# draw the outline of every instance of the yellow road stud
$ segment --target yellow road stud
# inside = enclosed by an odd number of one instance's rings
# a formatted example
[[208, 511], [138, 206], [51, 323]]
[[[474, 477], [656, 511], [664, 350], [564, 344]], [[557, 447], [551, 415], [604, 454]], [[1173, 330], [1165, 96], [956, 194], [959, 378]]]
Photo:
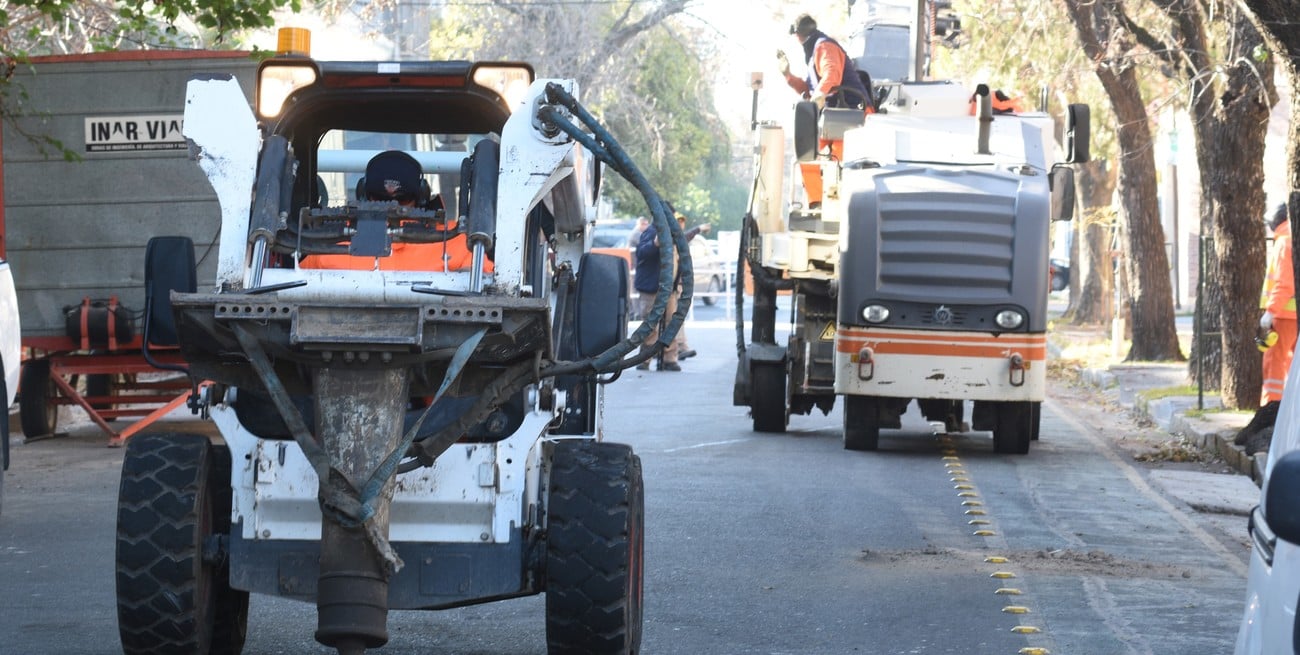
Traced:
[[1041, 629], [1035, 626], [1023, 625], [1019, 625], [1012, 628], [1011, 631], [1018, 634], [1036, 634], [1041, 632]]
[[1003, 613], [1016, 614], [1028, 614], [1030, 611], [1028, 607], [1022, 606], [1007, 606], [1002, 609]]
[[1009, 562], [1008, 558], [1001, 556], [989, 556], [984, 559], [984, 562], [988, 563], [992, 563], [999, 564]]
[[1018, 589], [1014, 588], [1003, 587], [998, 589], [994, 593], [997, 595], [1021, 595], [1022, 591]]
[[1011, 579], [1016, 577], [1015, 573], [1007, 571], [997, 571], [989, 575], [991, 578], [1002, 579]]
[[996, 532], [992, 530], [986, 529], [981, 529], [973, 532], [973, 536], [995, 536]]
[[1020, 655], [1050, 655], [1051, 651], [1042, 647], [1024, 647], [1019, 650]]

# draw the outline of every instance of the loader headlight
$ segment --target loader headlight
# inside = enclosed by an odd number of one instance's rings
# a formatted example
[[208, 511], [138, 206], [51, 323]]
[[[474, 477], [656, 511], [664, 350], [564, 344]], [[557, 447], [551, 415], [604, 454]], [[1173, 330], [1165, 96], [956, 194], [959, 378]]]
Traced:
[[1019, 311], [1013, 310], [1002, 310], [997, 313], [995, 317], [995, 321], [1000, 328], [1007, 329], [1014, 329], [1020, 327], [1024, 320], [1024, 316]]
[[285, 101], [292, 93], [317, 81], [318, 73], [313, 60], [302, 58], [287, 57], [269, 59], [263, 63], [259, 71], [256, 102], [258, 114], [265, 118], [274, 118], [281, 113]]
[[888, 320], [890, 313], [889, 309], [883, 305], [875, 304], [864, 307], [862, 314], [864, 319], [871, 323], [882, 323]]

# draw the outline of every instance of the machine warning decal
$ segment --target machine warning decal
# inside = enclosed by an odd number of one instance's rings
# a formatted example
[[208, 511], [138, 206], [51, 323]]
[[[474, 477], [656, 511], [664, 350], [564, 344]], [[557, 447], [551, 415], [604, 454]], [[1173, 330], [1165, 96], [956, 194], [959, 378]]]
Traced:
[[834, 322], [828, 322], [826, 326], [820, 334], [819, 339], [823, 341], [834, 341], [836, 334], [836, 330]]
[[186, 148], [186, 140], [182, 133], [182, 114], [167, 114], [163, 115], [107, 116], [85, 117], [85, 152], [143, 151], [148, 150], [180, 150]]

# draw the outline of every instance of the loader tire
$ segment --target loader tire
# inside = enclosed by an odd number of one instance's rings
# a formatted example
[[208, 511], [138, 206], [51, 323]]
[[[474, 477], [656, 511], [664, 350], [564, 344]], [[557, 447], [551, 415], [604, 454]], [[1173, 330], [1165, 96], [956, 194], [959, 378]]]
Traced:
[[214, 450], [206, 436], [191, 434], [145, 434], [129, 439], [123, 463], [119, 492], [116, 543], [116, 585], [119, 633], [126, 655], [200, 653], [236, 655], [242, 650], [247, 619], [248, 593], [229, 588], [228, 566], [222, 558], [204, 557], [205, 546], [223, 524], [229, 530], [229, 511], [222, 515], [217, 508], [229, 505], [229, 479], [220, 477], [221, 457], [229, 457], [225, 451]]
[[19, 401], [20, 423], [23, 434], [27, 437], [32, 438], [53, 434], [57, 427], [58, 407], [54, 400], [59, 392], [51, 377], [50, 361], [43, 359], [34, 359], [24, 363], [21, 369], [19, 388], [20, 392]]
[[869, 396], [846, 395], [842, 397], [845, 403], [843, 413], [843, 445], [845, 450], [862, 451], [875, 451], [879, 448], [880, 418], [879, 398]]
[[789, 415], [786, 390], [787, 378], [785, 366], [781, 364], [761, 363], [752, 363], [751, 415], [754, 431], [759, 432], [781, 433], [787, 430]]
[[634, 655], [640, 651], [642, 620], [644, 496], [640, 460], [627, 445], [589, 441], [569, 440], [555, 444], [548, 490], [546, 540], [546, 629], [549, 655]]

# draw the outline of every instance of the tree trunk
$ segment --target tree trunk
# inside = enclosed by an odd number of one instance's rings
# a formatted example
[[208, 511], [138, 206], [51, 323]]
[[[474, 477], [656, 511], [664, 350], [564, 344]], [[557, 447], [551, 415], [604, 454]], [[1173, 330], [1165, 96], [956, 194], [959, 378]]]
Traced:
[[1084, 48], [1111, 103], [1118, 125], [1118, 141], [1122, 146], [1118, 186], [1121, 201], [1120, 224], [1123, 276], [1129, 300], [1127, 309], [1131, 317], [1132, 344], [1126, 361], [1183, 360], [1175, 328], [1172, 291], [1164, 233], [1159, 221], [1153, 140], [1148, 116], [1134, 68], [1125, 55], [1133, 49], [1115, 18], [1102, 3], [1067, 0], [1066, 5]]
[[[1291, 100], [1292, 119], [1289, 132], [1288, 158], [1289, 178], [1289, 192], [1288, 207], [1293, 236], [1300, 233], [1297, 223], [1300, 215], [1300, 118], [1300, 91], [1300, 73], [1297, 69], [1297, 64], [1300, 60], [1300, 6], [1293, 0], [1241, 0], [1248, 9], [1256, 28], [1265, 36], [1277, 65], [1281, 66], [1289, 80], [1292, 89]], [[1300, 270], [1300, 258], [1295, 258], [1295, 266]]]
[[1170, 277], [1164, 232], [1159, 221], [1153, 141], [1148, 118], [1134, 70], [1130, 68], [1118, 73], [1099, 70], [1099, 76], [1112, 102], [1119, 125], [1119, 143], [1124, 144], [1118, 186], [1121, 199], [1120, 213], [1122, 261], [1128, 292], [1132, 342], [1126, 361], [1182, 360], [1183, 356], [1177, 339]]
[[1201, 166], [1206, 203], [1213, 229], [1217, 267], [1213, 268], [1221, 294], [1218, 319], [1221, 326], [1222, 373], [1220, 391], [1225, 406], [1236, 408], [1257, 408], [1261, 378], [1261, 361], [1254, 343], [1260, 310], [1258, 298], [1264, 274], [1266, 253], [1262, 219], [1267, 212], [1263, 181], [1263, 160], [1267, 123], [1275, 95], [1270, 61], [1254, 62], [1244, 57], [1264, 40], [1249, 22], [1241, 20], [1233, 27], [1241, 56], [1227, 72], [1227, 77], [1214, 108], [1214, 120], [1197, 122], [1204, 125], [1204, 139], [1198, 139], [1198, 160], [1214, 163], [1211, 167]]
[[1105, 160], [1095, 160], [1080, 167], [1079, 188], [1083, 209], [1075, 221], [1078, 227], [1071, 258], [1070, 307], [1065, 317], [1067, 322], [1077, 325], [1094, 325], [1108, 323], [1114, 314], [1112, 305], [1114, 270], [1111, 250], [1112, 228], [1114, 213], [1110, 206], [1117, 179]]

